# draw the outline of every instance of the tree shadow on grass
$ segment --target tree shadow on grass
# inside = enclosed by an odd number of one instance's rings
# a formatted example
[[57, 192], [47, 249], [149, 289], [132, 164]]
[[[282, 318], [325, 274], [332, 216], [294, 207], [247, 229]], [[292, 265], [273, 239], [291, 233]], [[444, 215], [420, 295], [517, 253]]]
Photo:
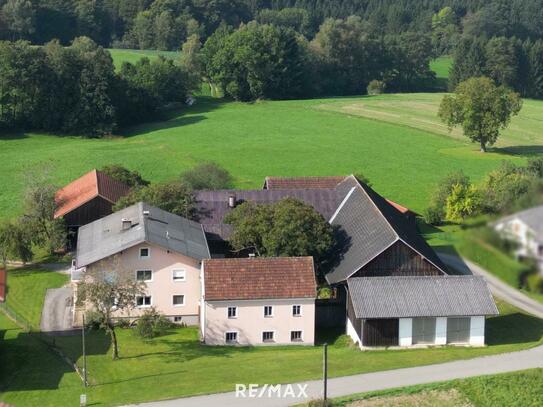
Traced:
[[0, 131], [0, 141], [6, 140], [18, 140], [23, 139], [28, 137], [26, 133], [26, 132], [18, 130], [9, 130], [3, 129], [1, 130]]
[[514, 146], [497, 148], [497, 147], [492, 148], [488, 151], [499, 154], [521, 156], [535, 156], [543, 154], [543, 145], [525, 145], [523, 146]]
[[533, 316], [518, 312], [513, 314], [501, 315], [487, 319], [487, 329], [486, 340], [488, 345], [499, 345], [535, 342], [539, 341], [543, 336], [543, 320]]

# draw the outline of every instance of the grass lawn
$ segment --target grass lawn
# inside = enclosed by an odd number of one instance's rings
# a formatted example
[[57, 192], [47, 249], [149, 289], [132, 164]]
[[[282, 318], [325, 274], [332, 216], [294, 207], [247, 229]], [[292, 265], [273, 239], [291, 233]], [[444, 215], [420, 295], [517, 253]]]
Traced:
[[532, 369], [523, 371], [494, 375], [476, 377], [436, 384], [414, 386], [390, 390], [349, 396], [333, 400], [333, 407], [347, 406], [352, 407], [417, 407], [438, 405], [444, 407], [484, 407], [537, 406], [541, 405], [541, 396], [543, 392], [543, 369]]
[[447, 90], [448, 86], [448, 82], [449, 74], [451, 67], [453, 63], [453, 58], [448, 56], [442, 56], [431, 61], [430, 65], [430, 69], [435, 72], [436, 76], [437, 83], [437, 87], [442, 90]]
[[8, 278], [7, 305], [14, 311], [25, 319], [32, 325], [34, 329], [39, 329], [42, 309], [45, 295], [47, 288], [55, 288], [60, 287], [68, 282], [69, 276], [55, 272], [29, 267], [28, 268], [12, 269], [8, 270]]
[[[462, 138], [446, 137], [418, 129], [342, 113], [342, 106], [376, 100], [394, 107], [399, 99], [410, 100], [415, 104], [420, 100], [437, 100], [438, 95], [412, 95], [388, 95], [375, 98], [346, 98], [294, 101], [267, 101], [248, 104], [225, 101], [203, 97], [193, 106], [165, 121], [147, 124], [131, 128], [118, 137], [95, 139], [32, 133], [20, 133], [0, 136], [0, 161], [3, 167], [0, 173], [0, 183], [3, 189], [0, 195], [0, 218], [20, 214], [25, 175], [30, 171], [41, 171], [44, 165], [48, 165], [56, 183], [62, 185], [96, 167], [116, 162], [137, 170], [153, 182], [174, 179], [182, 171], [204, 160], [217, 161], [232, 173], [238, 188], [260, 188], [266, 175], [335, 175], [362, 172], [370, 179], [377, 191], [419, 212], [426, 208], [428, 197], [438, 181], [453, 170], [462, 169], [476, 181], [506, 158], [520, 162], [525, 158], [500, 151], [480, 154], [477, 146]], [[525, 141], [523, 145], [533, 145], [536, 141]], [[543, 115], [543, 101], [538, 105]], [[516, 136], [527, 140], [523, 133]]]
[[113, 59], [114, 64], [116, 69], [119, 70], [123, 62], [129, 62], [134, 64], [144, 57], [147, 57], [152, 60], [160, 55], [162, 55], [168, 58], [175, 59], [179, 58], [180, 52], [170, 51], [144, 50], [126, 49], [108, 49]]
[[[110, 344], [106, 335], [99, 331], [90, 333], [87, 340], [88, 364], [91, 386], [88, 391], [89, 403], [96, 405], [110, 405], [233, 390], [235, 383], [280, 383], [320, 378], [321, 374], [321, 363], [322, 351], [320, 347], [274, 347], [258, 348], [208, 347], [199, 345], [196, 328], [182, 328], [173, 330], [167, 335], [145, 342], [134, 336], [130, 329], [118, 329], [121, 359], [117, 361], [110, 360]], [[501, 315], [488, 320], [487, 327], [488, 346], [484, 348], [460, 348], [451, 347], [417, 350], [361, 352], [349, 345], [346, 336], [341, 336], [334, 341], [327, 337], [332, 344], [329, 349], [329, 371], [331, 376], [337, 376], [435, 363], [524, 349], [540, 343], [543, 335], [543, 321], [526, 315], [506, 304], [500, 303]], [[57, 392], [31, 391], [32, 385], [24, 392], [18, 387], [13, 391], [8, 385], [3, 396], [4, 400], [18, 406], [33, 405], [32, 401], [44, 406], [57, 404], [59, 400], [75, 400], [81, 389], [67, 384], [60, 380]], [[55, 342], [64, 352], [81, 365], [80, 337], [57, 337]], [[35, 399], [29, 398], [29, 394], [35, 395]]]

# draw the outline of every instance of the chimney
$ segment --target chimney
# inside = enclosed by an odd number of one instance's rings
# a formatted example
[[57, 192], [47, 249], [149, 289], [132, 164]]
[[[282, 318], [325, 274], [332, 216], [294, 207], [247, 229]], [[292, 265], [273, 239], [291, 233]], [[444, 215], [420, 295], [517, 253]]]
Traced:
[[123, 218], [122, 221], [122, 230], [127, 230], [131, 228], [132, 226], [132, 221], [129, 219]]
[[229, 208], [234, 208], [236, 205], [236, 196], [234, 194], [230, 194], [228, 197], [228, 204]]

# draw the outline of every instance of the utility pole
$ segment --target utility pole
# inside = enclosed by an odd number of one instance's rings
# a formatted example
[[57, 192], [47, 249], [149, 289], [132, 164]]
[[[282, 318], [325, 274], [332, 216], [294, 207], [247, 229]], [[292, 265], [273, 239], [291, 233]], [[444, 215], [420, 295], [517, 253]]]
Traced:
[[328, 373], [327, 360], [327, 343], [324, 343], [323, 350], [323, 406], [327, 406], [327, 377]]
[[83, 365], [83, 374], [84, 386], [87, 387], [87, 364], [86, 359], [85, 338], [85, 316], [83, 313], [82, 336], [82, 345]]

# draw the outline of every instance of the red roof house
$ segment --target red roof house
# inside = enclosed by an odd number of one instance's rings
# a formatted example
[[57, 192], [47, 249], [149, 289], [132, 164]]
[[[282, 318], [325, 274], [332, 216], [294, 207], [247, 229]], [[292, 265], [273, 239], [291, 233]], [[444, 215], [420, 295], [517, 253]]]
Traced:
[[57, 192], [55, 198], [57, 204], [57, 208], [55, 212], [55, 218], [63, 217], [68, 227], [72, 228], [76, 228], [94, 221], [112, 213], [112, 208], [117, 201], [131, 190], [127, 185], [110, 177], [102, 172], [95, 169], [67, 185]]

